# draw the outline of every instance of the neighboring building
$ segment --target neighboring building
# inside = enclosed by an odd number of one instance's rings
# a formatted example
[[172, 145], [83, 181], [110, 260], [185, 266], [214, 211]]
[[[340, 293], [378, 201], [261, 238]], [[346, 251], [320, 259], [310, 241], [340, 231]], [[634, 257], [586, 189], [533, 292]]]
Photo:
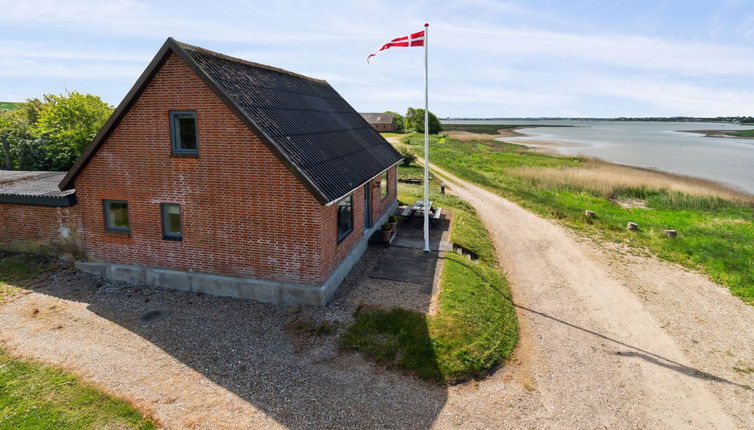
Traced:
[[169, 38], [109, 120], [61, 182], [60, 190], [75, 190], [76, 207], [82, 223], [83, 251], [89, 261], [77, 263], [80, 269], [110, 278], [158, 286], [249, 298], [272, 303], [325, 304], [366, 247], [369, 237], [396, 208], [396, 166], [402, 157], [326, 82], [177, 42]]
[[390, 132], [396, 130], [396, 120], [393, 113], [361, 113], [361, 116], [376, 130], [380, 132]]
[[6, 171], [0, 170], [0, 234], [0, 241], [8, 248], [30, 252], [51, 251], [61, 254], [68, 252], [77, 253], [81, 248], [81, 222], [77, 210], [74, 191], [62, 191], [57, 187], [66, 172], [48, 172]]

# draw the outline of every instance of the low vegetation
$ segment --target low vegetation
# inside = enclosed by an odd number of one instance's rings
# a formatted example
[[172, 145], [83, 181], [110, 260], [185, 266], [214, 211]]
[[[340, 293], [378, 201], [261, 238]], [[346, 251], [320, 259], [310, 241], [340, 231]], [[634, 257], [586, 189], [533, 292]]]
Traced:
[[730, 131], [726, 131], [724, 134], [737, 137], [741, 137], [754, 138], [754, 129], [750, 130]]
[[[465, 179], [475, 182], [504, 196], [541, 215], [558, 219], [565, 225], [596, 237], [650, 250], [662, 258], [704, 271], [715, 281], [729, 287], [732, 293], [754, 305], [754, 219], [754, 209], [751, 196], [726, 189], [710, 182], [610, 164], [580, 157], [557, 157], [529, 151], [525, 147], [491, 140], [462, 141], [442, 136], [432, 136], [430, 147], [432, 162]], [[402, 141], [420, 156], [423, 152], [423, 135], [411, 135]], [[668, 239], [663, 234], [664, 229], [678, 230], [678, 238]], [[626, 230], [627, 221], [639, 223], [639, 231], [631, 232]], [[584, 217], [585, 209], [597, 212], [597, 218]], [[623, 201], [633, 201], [639, 204], [623, 205]]]
[[[12, 357], [0, 348], [0, 429], [154, 429], [154, 424], [126, 402], [109, 396], [88, 385], [80, 383], [74, 376], [49, 366]], [[0, 253], [0, 303], [19, 291], [27, 283], [53, 267], [50, 258], [25, 254]]]
[[14, 358], [0, 349], [0, 429], [101, 429], [105, 428], [120, 429], [155, 429], [154, 424], [125, 402], [108, 396], [89, 386], [80, 383], [74, 376], [51, 367]]
[[[366, 307], [357, 310], [354, 322], [340, 338], [341, 347], [358, 351], [379, 362], [439, 383], [448, 383], [480, 376], [510, 355], [518, 340], [518, 327], [506, 280], [498, 269], [496, 255], [487, 231], [471, 207], [454, 196], [440, 194], [440, 182], [434, 177], [430, 177], [430, 198], [437, 206], [453, 210], [451, 241], [478, 255], [478, 260], [473, 262], [464, 256], [450, 252], [445, 256], [441, 278], [437, 312], [433, 315], [402, 309], [381, 309]], [[423, 196], [422, 185], [401, 183], [399, 187], [399, 201], [412, 203]], [[421, 178], [423, 169], [418, 165], [399, 166], [399, 178]]]
[[454, 124], [442, 123], [443, 131], [462, 131], [471, 133], [491, 135], [495, 135], [499, 134], [499, 130], [508, 130], [522, 127], [522, 125], [512, 125], [490, 124]]
[[40, 256], [29, 254], [25, 254], [9, 253], [0, 251], [0, 305], [8, 298], [21, 291], [24, 284], [52, 267], [49, 257]]

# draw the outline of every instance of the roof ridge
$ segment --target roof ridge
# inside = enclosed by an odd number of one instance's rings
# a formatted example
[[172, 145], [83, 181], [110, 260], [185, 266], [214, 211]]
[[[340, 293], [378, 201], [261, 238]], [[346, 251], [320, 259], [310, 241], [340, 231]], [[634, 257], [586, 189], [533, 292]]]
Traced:
[[207, 49], [202, 47], [181, 42], [174, 39], [173, 41], [182, 48], [210, 55], [229, 61], [253, 67], [267, 70], [278, 73], [285, 74], [295, 77], [304, 79], [323, 84], [329, 85], [326, 80], [315, 78], [280, 68], [272, 66], [254, 62]]

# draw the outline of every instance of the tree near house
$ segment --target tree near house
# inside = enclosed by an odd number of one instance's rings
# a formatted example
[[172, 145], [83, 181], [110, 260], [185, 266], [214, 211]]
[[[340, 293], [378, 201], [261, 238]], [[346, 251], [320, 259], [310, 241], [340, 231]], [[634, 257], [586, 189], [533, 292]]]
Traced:
[[114, 109], [95, 95], [83, 94], [74, 91], [59, 95], [47, 94], [42, 99], [34, 98], [18, 105], [18, 109], [12, 111], [0, 110], [0, 139], [3, 145], [0, 165], [6, 169], [31, 170], [68, 170], [80, 155], [83, 149], [97, 133]]
[[[406, 130], [413, 130], [420, 133], [424, 133], [424, 109], [420, 108], [415, 108], [409, 107], [404, 120], [404, 126]], [[439, 119], [430, 110], [429, 115], [429, 134], [435, 134], [443, 130]]]
[[94, 137], [112, 113], [113, 107], [103, 101], [97, 96], [72, 91], [64, 95], [45, 95], [45, 101], [38, 113], [38, 117], [31, 128], [31, 133], [45, 153], [45, 158], [50, 170], [66, 170], [71, 167], [86, 146]]
[[[14, 109], [10, 110], [4, 109], [0, 109], [0, 139], [3, 153], [2, 160], [2, 168], [8, 170], [16, 168], [23, 170], [34, 170], [22, 167], [18, 157], [19, 145], [26, 140], [34, 139], [29, 128], [37, 121], [38, 117], [39, 111], [43, 103], [40, 99], [34, 98], [28, 99], [23, 103], [14, 104]], [[42, 154], [34, 154], [38, 157]]]

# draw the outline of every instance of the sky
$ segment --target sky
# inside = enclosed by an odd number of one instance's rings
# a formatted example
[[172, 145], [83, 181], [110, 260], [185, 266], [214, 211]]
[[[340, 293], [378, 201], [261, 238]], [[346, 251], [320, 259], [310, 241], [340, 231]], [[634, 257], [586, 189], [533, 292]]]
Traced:
[[382, 52], [367, 65], [366, 56], [390, 39], [421, 30], [424, 23], [429, 22], [429, 70], [430, 110], [443, 117], [570, 117], [719, 116], [754, 115], [754, 0], [618, 1], [551, 0], [507, 1], [482, 0], [448, 1], [250, 1], [215, 0], [211, 1], [70, 0], [64, 1], [0, 0], [0, 101], [13, 101], [71, 90], [94, 94], [117, 106], [168, 36], [216, 51], [327, 80], [356, 109], [363, 112], [404, 111], [408, 106], [423, 107], [423, 49], [399, 48]]

